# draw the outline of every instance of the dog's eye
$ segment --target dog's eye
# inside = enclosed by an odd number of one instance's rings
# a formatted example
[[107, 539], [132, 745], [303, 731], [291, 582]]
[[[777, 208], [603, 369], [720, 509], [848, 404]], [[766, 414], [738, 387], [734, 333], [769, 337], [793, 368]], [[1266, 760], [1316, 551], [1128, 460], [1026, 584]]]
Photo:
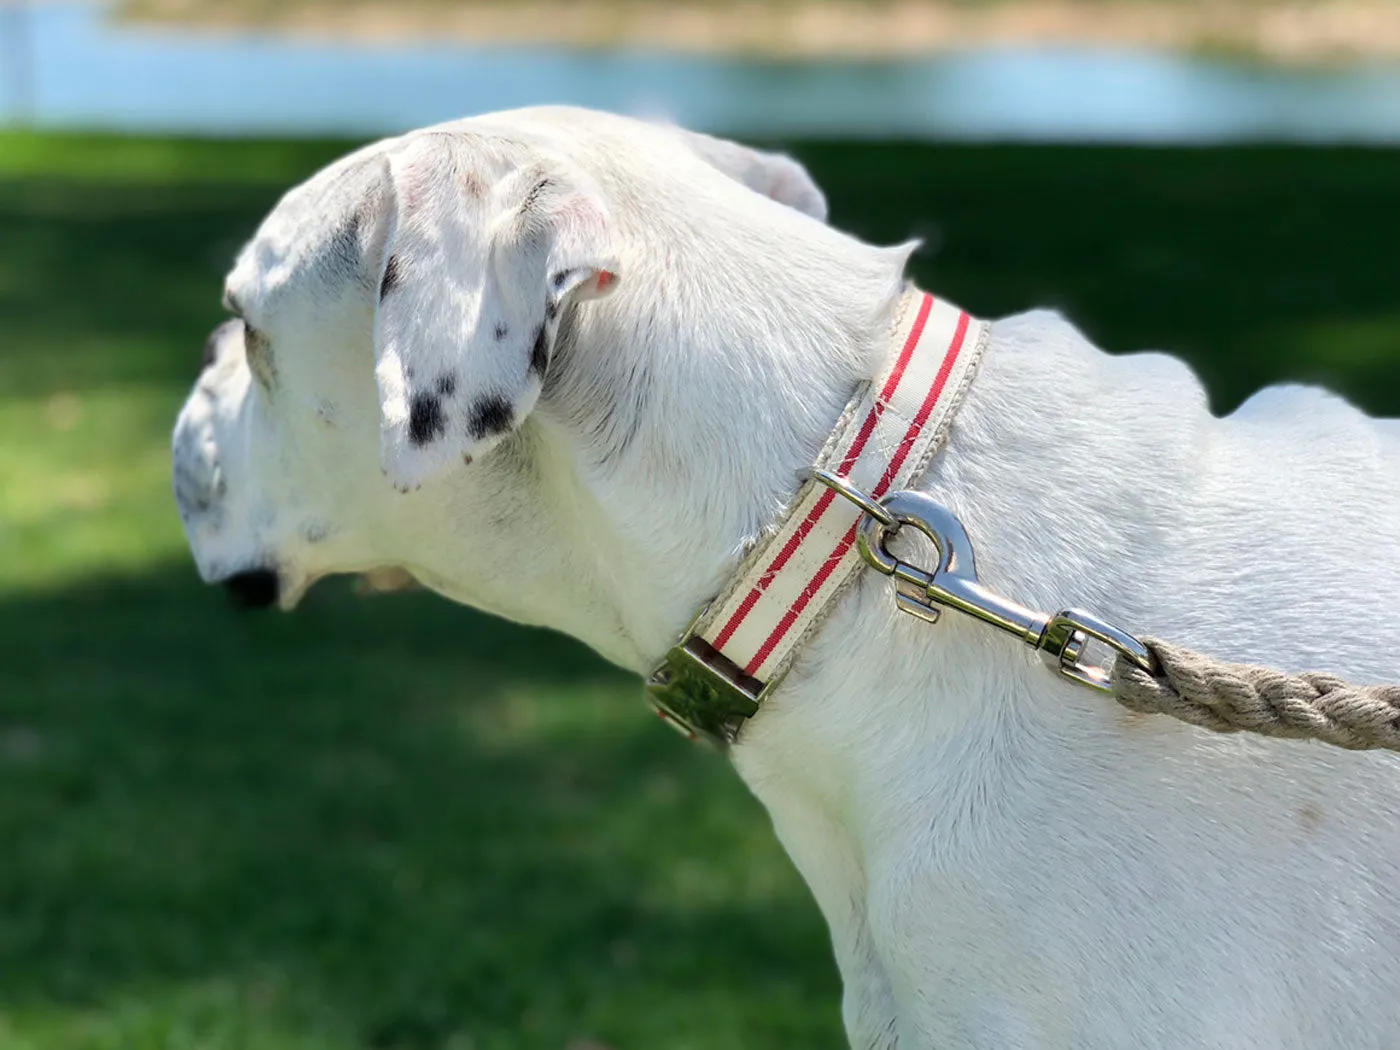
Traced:
[[269, 395], [275, 390], [277, 378], [277, 368], [271, 352], [269, 341], [264, 334], [245, 323], [245, 331], [244, 340], [246, 361], [251, 372], [258, 383]]

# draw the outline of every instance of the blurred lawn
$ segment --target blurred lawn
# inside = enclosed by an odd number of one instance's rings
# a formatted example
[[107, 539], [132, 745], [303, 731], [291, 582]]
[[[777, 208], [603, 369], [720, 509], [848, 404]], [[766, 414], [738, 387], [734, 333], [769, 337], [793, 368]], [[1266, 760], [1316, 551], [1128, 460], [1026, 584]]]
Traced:
[[[1, 135], [0, 153], [0, 1050], [563, 1049], [589, 1038], [616, 1049], [839, 1047], [838, 990], [822, 923], [751, 799], [721, 761], [686, 746], [643, 714], [637, 684], [565, 639], [511, 627], [423, 595], [362, 600], [324, 584], [296, 616], [238, 617], [193, 577], [168, 492], [166, 437], [218, 310], [220, 277], [233, 252], [284, 187], [347, 148], [343, 143], [207, 143]], [[1042, 304], [1060, 306], [1109, 348], [1166, 347], [1192, 359], [1225, 409], [1268, 380], [1325, 380], [1377, 413], [1400, 411], [1400, 302], [1394, 258], [1400, 238], [1400, 152], [1282, 150], [1162, 151], [811, 144], [798, 149], [833, 198], [834, 221], [876, 241], [925, 236], [921, 281], [986, 315]]]

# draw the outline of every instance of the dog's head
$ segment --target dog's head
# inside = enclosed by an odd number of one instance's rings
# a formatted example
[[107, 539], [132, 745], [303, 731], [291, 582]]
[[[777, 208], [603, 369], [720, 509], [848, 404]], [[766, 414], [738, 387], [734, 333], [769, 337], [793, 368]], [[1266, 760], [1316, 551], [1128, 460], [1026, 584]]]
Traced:
[[[736, 205], [740, 194], [824, 220], [826, 201], [803, 169], [791, 159], [672, 128], [578, 110], [552, 109], [501, 114], [428, 129], [361, 149], [287, 194], [239, 256], [226, 284], [225, 304], [234, 317], [209, 336], [202, 373], [179, 418], [174, 435], [175, 493], [200, 573], [208, 581], [230, 581], [252, 603], [292, 605], [311, 581], [327, 574], [400, 566], [455, 596], [523, 618], [500, 575], [507, 535], [530, 533], [535, 489], [548, 469], [526, 425], [555, 379], [569, 333], [609, 296], [626, 296], [635, 277], [628, 265], [665, 269], [667, 259], [636, 260], [634, 229], [650, 215], [673, 214], [665, 196], [680, 187], [700, 201], [675, 219], [681, 225]], [[588, 379], [574, 368], [572, 417], [587, 413]], [[470, 541], [433, 561], [446, 533]]]

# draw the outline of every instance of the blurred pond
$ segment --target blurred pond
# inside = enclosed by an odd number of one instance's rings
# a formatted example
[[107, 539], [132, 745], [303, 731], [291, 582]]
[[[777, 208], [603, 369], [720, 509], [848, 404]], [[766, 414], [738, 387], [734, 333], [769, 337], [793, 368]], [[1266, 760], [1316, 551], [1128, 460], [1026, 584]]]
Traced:
[[566, 102], [678, 120], [691, 126], [734, 134], [900, 137], [931, 139], [1164, 142], [1246, 141], [1400, 142], [1400, 66], [1377, 64], [1328, 69], [1283, 68], [1197, 55], [1079, 49], [993, 48], [882, 62], [779, 62], [732, 56], [445, 43], [373, 44], [285, 38], [263, 33], [119, 25], [105, 19], [97, 3], [0, 6], [0, 115], [40, 126], [223, 134], [385, 133], [492, 109], [539, 103]]

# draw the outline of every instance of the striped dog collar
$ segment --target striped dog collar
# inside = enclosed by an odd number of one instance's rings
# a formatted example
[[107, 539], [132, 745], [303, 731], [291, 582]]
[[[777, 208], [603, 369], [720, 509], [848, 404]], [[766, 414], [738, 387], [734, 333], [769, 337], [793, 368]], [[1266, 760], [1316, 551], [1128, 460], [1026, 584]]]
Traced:
[[[723, 747], [734, 742], [742, 725], [781, 681], [798, 652], [863, 564], [854, 544], [862, 511], [826, 486], [809, 479], [779, 523], [745, 558], [728, 588], [705, 607], [647, 681], [647, 696], [660, 715], [684, 733]], [[987, 340], [988, 326], [952, 305], [911, 287], [901, 300], [890, 342], [900, 348], [885, 377], [862, 385], [844, 411], [820, 455], [815, 468], [848, 480], [878, 500], [892, 490], [909, 487], [922, 473], [945, 440], [953, 416], [973, 376]]]

